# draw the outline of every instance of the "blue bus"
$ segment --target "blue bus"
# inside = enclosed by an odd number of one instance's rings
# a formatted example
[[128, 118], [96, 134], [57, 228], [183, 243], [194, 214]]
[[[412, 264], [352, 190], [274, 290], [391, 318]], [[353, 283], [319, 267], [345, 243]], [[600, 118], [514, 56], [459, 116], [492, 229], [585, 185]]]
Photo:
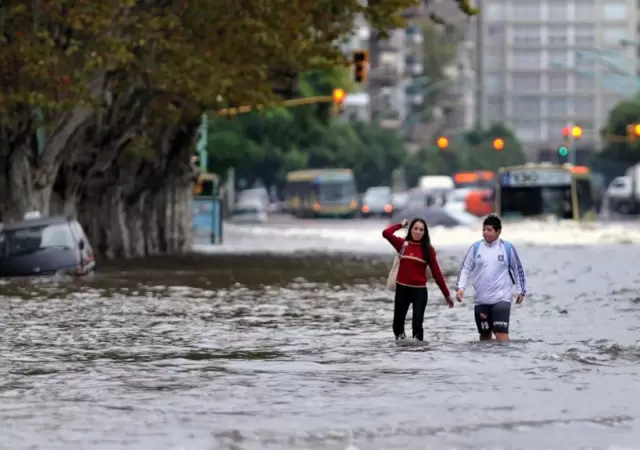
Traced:
[[286, 177], [285, 197], [288, 211], [295, 216], [308, 218], [329, 217], [348, 218], [357, 216], [359, 206], [357, 189], [353, 172], [349, 169], [320, 169], [318, 170], [308, 170], [289, 172]]

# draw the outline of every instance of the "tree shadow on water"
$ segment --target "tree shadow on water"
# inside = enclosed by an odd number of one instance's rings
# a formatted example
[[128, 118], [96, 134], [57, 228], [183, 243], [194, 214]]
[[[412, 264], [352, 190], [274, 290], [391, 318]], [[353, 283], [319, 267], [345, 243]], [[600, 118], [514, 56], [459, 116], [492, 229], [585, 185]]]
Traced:
[[390, 265], [389, 259], [378, 255], [354, 255], [299, 252], [291, 255], [278, 255], [266, 253], [259, 253], [248, 255], [226, 255], [191, 254], [108, 261], [99, 261], [97, 274], [91, 277], [75, 279], [69, 278], [35, 278], [11, 280], [3, 286], [3, 294], [8, 297], [33, 298], [60, 298], [73, 294], [99, 291], [101, 298], [118, 294], [163, 296], [163, 294], [180, 295], [180, 288], [196, 290], [214, 291], [224, 289], [245, 287], [251, 289], [297, 285], [304, 288], [305, 283], [320, 283], [335, 285], [378, 284], [385, 281]]

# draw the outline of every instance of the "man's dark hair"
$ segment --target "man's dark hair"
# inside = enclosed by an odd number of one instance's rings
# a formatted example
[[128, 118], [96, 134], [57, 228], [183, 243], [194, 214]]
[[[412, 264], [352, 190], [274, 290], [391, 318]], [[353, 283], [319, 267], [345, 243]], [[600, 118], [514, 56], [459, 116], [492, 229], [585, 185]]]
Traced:
[[501, 221], [499, 217], [495, 215], [491, 215], [487, 216], [483, 222], [483, 227], [487, 226], [491, 226], [495, 231], [500, 231], [502, 227]]

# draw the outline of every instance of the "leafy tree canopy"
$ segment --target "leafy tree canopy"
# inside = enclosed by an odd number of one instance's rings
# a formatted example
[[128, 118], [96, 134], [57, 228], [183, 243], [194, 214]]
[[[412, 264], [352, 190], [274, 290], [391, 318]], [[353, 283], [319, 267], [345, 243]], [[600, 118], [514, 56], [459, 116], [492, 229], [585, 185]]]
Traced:
[[610, 163], [623, 168], [640, 162], [640, 139], [629, 139], [627, 126], [640, 123], [640, 97], [636, 96], [635, 98], [623, 101], [618, 104], [610, 111], [607, 123], [601, 131], [601, 134], [605, 143], [604, 147], [598, 158], [601, 161], [607, 161]]
[[208, 108], [217, 109], [227, 106], [276, 102], [272, 87], [300, 72], [342, 64], [345, 58], [337, 44], [352, 33], [356, 16], [363, 15], [374, 28], [383, 32], [404, 24], [399, 12], [417, 4], [419, 0], [393, 0], [362, 2], [358, 0], [272, 0], [268, 2], [240, 2], [228, 0], [67, 0], [26, 2], [19, 0], [6, 0], [0, 7], [0, 116], [6, 122], [30, 116], [32, 107], [40, 107], [51, 116], [91, 98], [105, 86], [126, 91], [134, 87], [148, 91], [160, 107], [200, 112]]

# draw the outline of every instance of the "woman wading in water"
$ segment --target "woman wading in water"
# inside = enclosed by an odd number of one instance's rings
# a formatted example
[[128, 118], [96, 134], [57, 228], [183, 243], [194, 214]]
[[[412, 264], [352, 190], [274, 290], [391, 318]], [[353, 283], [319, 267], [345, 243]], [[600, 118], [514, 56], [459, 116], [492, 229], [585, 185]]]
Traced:
[[438, 263], [436, 253], [431, 244], [426, 222], [422, 219], [416, 217], [411, 223], [405, 239], [394, 236], [395, 232], [407, 226], [408, 220], [404, 219], [402, 223], [390, 226], [382, 232], [383, 237], [390, 242], [399, 255], [399, 264], [396, 282], [393, 324], [393, 331], [397, 340], [406, 338], [404, 330], [404, 324], [409, 306], [413, 303], [413, 313], [412, 324], [413, 338], [422, 341], [424, 337], [423, 326], [424, 315], [428, 300], [428, 295], [426, 284], [428, 280], [427, 269], [429, 268], [449, 307], [453, 307], [453, 301]]

